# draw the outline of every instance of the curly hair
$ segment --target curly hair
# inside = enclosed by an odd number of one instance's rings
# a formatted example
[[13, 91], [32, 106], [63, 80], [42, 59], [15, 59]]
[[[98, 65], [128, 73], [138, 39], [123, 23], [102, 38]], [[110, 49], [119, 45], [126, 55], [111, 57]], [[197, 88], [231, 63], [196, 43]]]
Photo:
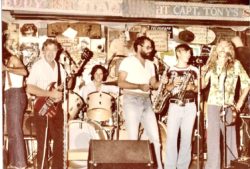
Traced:
[[208, 68], [214, 70], [216, 69], [217, 62], [215, 62], [219, 59], [218, 58], [217, 48], [221, 42], [226, 42], [230, 49], [231, 50], [227, 53], [228, 61], [227, 67], [226, 68], [224, 64], [223, 70], [224, 69], [229, 69], [233, 67], [235, 60], [235, 49], [233, 43], [225, 39], [220, 39], [213, 48], [210, 54], [210, 56], [207, 62]]
[[151, 44], [151, 46], [153, 41], [149, 38], [145, 36], [140, 36], [142, 37], [138, 37], [135, 41], [133, 46], [136, 53], [138, 49], [137, 45], [138, 46], [139, 45], [143, 45], [146, 40], [150, 41]]
[[35, 36], [37, 32], [37, 27], [32, 23], [28, 23], [30, 24], [24, 24], [21, 28], [20, 30], [23, 36], [27, 34], [25, 33], [29, 30], [33, 30], [32, 36]]
[[98, 69], [102, 70], [103, 74], [103, 78], [102, 81], [106, 81], [108, 75], [108, 71], [107, 70], [104, 66], [100, 65], [95, 65], [92, 69], [90, 73], [92, 82], [94, 79], [94, 75]]

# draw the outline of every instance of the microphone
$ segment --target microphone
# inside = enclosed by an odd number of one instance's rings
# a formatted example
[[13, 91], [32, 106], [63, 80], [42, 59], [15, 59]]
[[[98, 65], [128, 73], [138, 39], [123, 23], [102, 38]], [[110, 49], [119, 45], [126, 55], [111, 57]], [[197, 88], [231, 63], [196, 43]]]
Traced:
[[62, 49], [60, 52], [60, 56], [63, 55], [63, 58], [64, 64], [68, 59], [69, 63], [68, 62], [69, 65], [73, 64], [71, 63], [76, 64], [74, 60], [70, 57], [70, 53], [66, 50]]
[[195, 62], [199, 64], [202, 64], [203, 63], [203, 59], [202, 59], [198, 57], [199, 58], [195, 59]]
[[204, 65], [208, 59], [208, 57], [206, 56], [191, 56], [191, 58], [189, 60], [189, 64], [192, 64], [196, 66], [203, 65]]

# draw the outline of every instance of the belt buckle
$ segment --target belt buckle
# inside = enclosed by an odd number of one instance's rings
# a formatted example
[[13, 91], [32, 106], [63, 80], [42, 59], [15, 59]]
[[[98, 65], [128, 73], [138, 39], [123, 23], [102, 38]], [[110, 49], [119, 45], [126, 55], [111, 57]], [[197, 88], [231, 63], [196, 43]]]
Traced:
[[172, 99], [174, 100], [170, 100], [170, 102], [174, 103], [180, 106], [185, 106], [186, 101], [185, 103], [185, 101], [181, 101], [180, 99]]
[[185, 99], [183, 101], [178, 99], [177, 101], [176, 99], [176, 104], [180, 106], [185, 106], [186, 102], [187, 103]]

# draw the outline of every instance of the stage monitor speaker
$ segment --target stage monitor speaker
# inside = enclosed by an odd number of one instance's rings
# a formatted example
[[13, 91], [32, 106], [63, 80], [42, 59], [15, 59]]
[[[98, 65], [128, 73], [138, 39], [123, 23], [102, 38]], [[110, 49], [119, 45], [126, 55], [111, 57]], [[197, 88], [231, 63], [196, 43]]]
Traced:
[[237, 160], [231, 161], [232, 167], [233, 165], [235, 169], [250, 169], [250, 158], [242, 160]]
[[154, 148], [150, 144], [148, 140], [139, 141], [125, 140], [91, 140], [90, 143], [88, 161], [88, 169], [156, 169], [157, 166], [155, 160], [155, 156], [152, 150]]

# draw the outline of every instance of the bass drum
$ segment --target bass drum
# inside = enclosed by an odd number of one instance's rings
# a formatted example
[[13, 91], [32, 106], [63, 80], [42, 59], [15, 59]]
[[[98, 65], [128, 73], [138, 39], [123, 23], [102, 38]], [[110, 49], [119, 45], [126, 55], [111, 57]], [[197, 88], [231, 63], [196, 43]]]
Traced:
[[[83, 149], [87, 151], [88, 152], [89, 147], [89, 143], [91, 139], [107, 140], [107, 134], [105, 130], [96, 122], [90, 120], [86, 121], [76, 120], [71, 120], [73, 121], [69, 121], [68, 127], [69, 131], [69, 151], [71, 151]], [[70, 166], [78, 168], [78, 167], [82, 168], [87, 166], [87, 161], [70, 161]]]
[[110, 94], [103, 92], [93, 92], [88, 95], [87, 102], [87, 117], [90, 119], [97, 121], [105, 121], [110, 119], [111, 117], [115, 107], [115, 100]]
[[[160, 121], [158, 121], [158, 124], [160, 136], [160, 141], [162, 148], [162, 161], [164, 164], [165, 160], [166, 144], [167, 132], [167, 125], [164, 123]], [[140, 136], [140, 140], [147, 140], [148, 138], [143, 128], [141, 126], [139, 136]]]

